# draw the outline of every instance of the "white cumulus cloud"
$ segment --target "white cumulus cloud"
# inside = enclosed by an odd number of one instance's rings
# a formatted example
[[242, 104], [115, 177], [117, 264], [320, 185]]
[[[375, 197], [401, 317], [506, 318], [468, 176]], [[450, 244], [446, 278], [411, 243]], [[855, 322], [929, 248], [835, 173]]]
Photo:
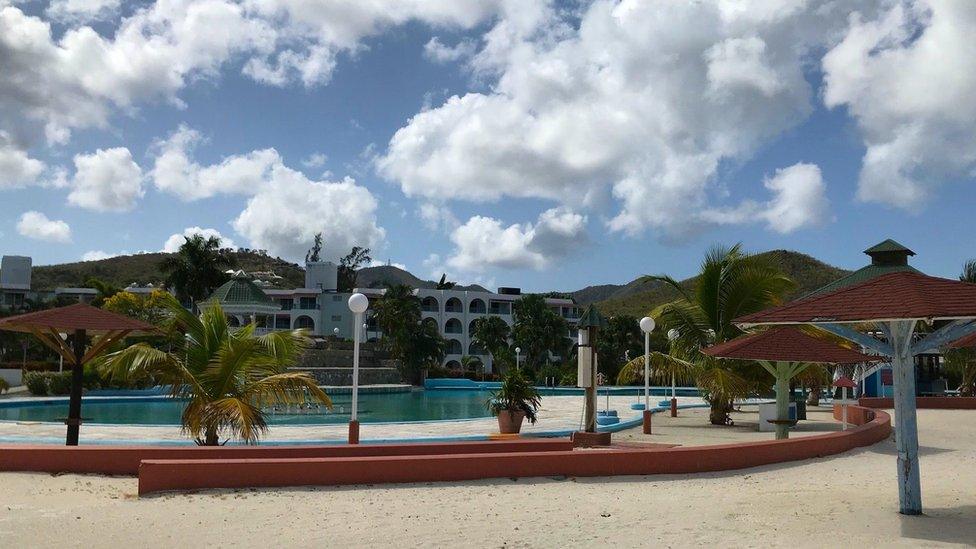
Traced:
[[233, 240], [221, 234], [218, 230], [211, 228], [203, 228], [195, 226], [186, 228], [183, 232], [174, 234], [167, 238], [163, 246], [161, 251], [168, 253], [176, 253], [184, 243], [187, 237], [191, 237], [195, 235], [199, 235], [206, 239], [214, 237], [221, 241], [221, 248], [238, 248]]
[[969, 0], [919, 1], [894, 3], [880, 18], [854, 12], [843, 40], [826, 54], [822, 64], [826, 83], [824, 99], [828, 106], [846, 106], [860, 128], [866, 148], [859, 180], [858, 198], [882, 203], [917, 211], [942, 182], [956, 178], [971, 178], [976, 171], [976, 68], [976, 42], [973, 38], [976, 27], [976, 3]]
[[449, 267], [469, 272], [476, 272], [489, 267], [497, 267], [509, 269], [543, 269], [553, 260], [570, 254], [574, 249], [586, 243], [586, 217], [564, 209], [551, 209], [541, 213], [536, 223], [513, 224], [505, 227], [499, 219], [482, 216], [474, 216], [453, 231], [450, 238], [456, 248], [446, 262]]
[[127, 211], [133, 209], [137, 201], [144, 195], [142, 170], [132, 158], [130, 151], [123, 147], [100, 149], [93, 153], [74, 156], [75, 172], [70, 183], [72, 188], [68, 196], [68, 202], [73, 205], [96, 211]]
[[45, 214], [35, 211], [28, 211], [21, 215], [16, 226], [17, 232], [21, 235], [25, 237], [37, 240], [60, 243], [66, 243], [70, 242], [72, 237], [71, 230], [68, 224], [61, 220], [51, 220]]
[[100, 250], [91, 250], [86, 252], [82, 256], [81, 261], [97, 261], [110, 258], [115, 256], [118, 254], [113, 254]]
[[[796, 2], [655, 2], [598, 0], [564, 12], [537, 2], [509, 10], [482, 36], [481, 47], [466, 63], [478, 79], [488, 80], [490, 91], [455, 95], [439, 106], [422, 109], [394, 134], [376, 164], [380, 175], [399, 184], [406, 194], [433, 200], [497, 200], [505, 198], [541, 198], [578, 210], [618, 206], [608, 222], [609, 229], [634, 234], [650, 229], [671, 237], [691, 234], [713, 223], [712, 213], [720, 199], [750, 205], [739, 189], [723, 187], [717, 175], [720, 164], [746, 161], [761, 147], [811, 114], [815, 95], [803, 72], [810, 56], [835, 43], [846, 25], [847, 9], [861, 3], [840, 5]], [[428, 55], [448, 54], [439, 41], [428, 46]]]

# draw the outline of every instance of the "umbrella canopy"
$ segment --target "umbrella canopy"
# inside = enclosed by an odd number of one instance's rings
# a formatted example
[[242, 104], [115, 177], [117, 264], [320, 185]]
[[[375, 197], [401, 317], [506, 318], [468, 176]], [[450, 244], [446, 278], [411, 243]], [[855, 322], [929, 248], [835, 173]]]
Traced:
[[[0, 319], [0, 330], [29, 333], [54, 350], [68, 363], [72, 365], [72, 383], [70, 395], [68, 416], [65, 421], [67, 428], [66, 444], [70, 446], [77, 445], [81, 422], [81, 401], [84, 364], [102, 353], [114, 342], [134, 332], [153, 332], [157, 329], [150, 324], [84, 304], [78, 304]], [[74, 336], [70, 347], [63, 334]], [[86, 350], [88, 336], [93, 336], [91, 344]]]
[[869, 355], [846, 348], [824, 339], [812, 336], [795, 327], [785, 326], [770, 329], [761, 333], [747, 335], [703, 349], [703, 353], [712, 357], [748, 360], [760, 360], [774, 362], [792, 362], [842, 364], [853, 364], [880, 360], [881, 357]]
[[[20, 332], [33, 334], [43, 343], [54, 350], [70, 364], [74, 364], [80, 358], [82, 363], [93, 357], [114, 341], [131, 333], [146, 333], [156, 331], [156, 327], [147, 323], [82, 303], [40, 311], [0, 319], [0, 330]], [[82, 357], [77, 357], [75, 352], [68, 347], [61, 334], [70, 334], [79, 330], [84, 331], [86, 336], [100, 336], [93, 344], [90, 350]]]
[[743, 326], [767, 324], [838, 323], [882, 322], [894, 320], [946, 320], [969, 319], [976, 317], [976, 284], [929, 276], [915, 272], [896, 272], [887, 274], [831, 292], [807, 297], [776, 307], [735, 319], [736, 324]]
[[843, 376], [838, 378], [838, 379], [834, 381], [833, 386], [842, 388], [846, 387], [847, 388], [854, 388], [857, 386], [855, 382], [849, 378]]

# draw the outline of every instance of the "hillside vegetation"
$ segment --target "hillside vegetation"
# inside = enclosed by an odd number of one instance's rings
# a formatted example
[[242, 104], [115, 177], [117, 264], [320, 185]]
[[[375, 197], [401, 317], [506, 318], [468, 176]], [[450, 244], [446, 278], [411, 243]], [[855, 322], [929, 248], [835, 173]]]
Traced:
[[[625, 286], [621, 286], [606, 299], [596, 302], [596, 305], [603, 314], [610, 316], [625, 314], [641, 317], [660, 305], [678, 298], [678, 293], [670, 287], [646, 279], [642, 277]], [[788, 299], [804, 295], [828, 283], [845, 276], [849, 271], [834, 267], [802, 253], [783, 250], [774, 250], [757, 255], [769, 258], [781, 267], [783, 272], [793, 279], [797, 286]], [[694, 286], [695, 276], [681, 281], [683, 287], [690, 290]]]

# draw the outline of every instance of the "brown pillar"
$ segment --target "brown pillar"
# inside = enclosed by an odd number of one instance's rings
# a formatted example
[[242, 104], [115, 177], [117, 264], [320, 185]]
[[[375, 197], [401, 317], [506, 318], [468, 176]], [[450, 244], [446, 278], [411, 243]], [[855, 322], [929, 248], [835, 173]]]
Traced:
[[79, 436], [81, 421], [81, 406], [83, 375], [83, 357], [85, 352], [86, 330], [74, 330], [73, 350], [75, 358], [72, 370], [72, 383], [69, 401], [69, 409], [66, 421], [67, 426], [66, 445], [71, 446], [77, 446], [79, 442]]

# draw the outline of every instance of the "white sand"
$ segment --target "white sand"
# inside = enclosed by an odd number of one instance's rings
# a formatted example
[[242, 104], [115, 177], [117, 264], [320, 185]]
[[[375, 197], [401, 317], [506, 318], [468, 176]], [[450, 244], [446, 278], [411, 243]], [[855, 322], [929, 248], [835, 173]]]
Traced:
[[905, 518], [897, 513], [894, 444], [892, 440], [836, 457], [724, 473], [684, 476], [508, 480], [455, 483], [283, 490], [207, 492], [189, 495], [172, 494], [137, 499], [135, 479], [0, 473], [0, 547], [203, 547], [226, 546], [257, 547], [384, 546], [495, 547], [634, 546], [654, 544], [677, 547], [699, 545], [746, 546], [967, 545], [976, 541], [976, 416], [973, 412], [920, 410], [923, 498], [927, 516]]

